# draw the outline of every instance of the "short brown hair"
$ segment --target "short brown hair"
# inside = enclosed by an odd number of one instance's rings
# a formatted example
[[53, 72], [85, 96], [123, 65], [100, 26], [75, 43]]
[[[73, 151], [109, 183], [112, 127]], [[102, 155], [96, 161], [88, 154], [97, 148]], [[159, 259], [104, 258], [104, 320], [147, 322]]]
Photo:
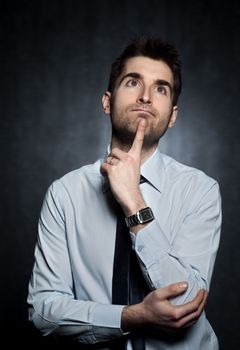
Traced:
[[168, 65], [171, 70], [173, 74], [174, 83], [173, 90], [173, 105], [176, 105], [180, 94], [182, 86], [181, 71], [181, 63], [179, 59], [179, 54], [175, 47], [171, 45], [159, 38], [147, 37], [141, 37], [139, 38], [133, 39], [116, 60], [112, 63], [111, 69], [108, 87], [108, 91], [112, 93], [114, 92], [116, 81], [123, 71], [126, 61], [132, 57], [143, 56], [154, 59], [164, 61]]

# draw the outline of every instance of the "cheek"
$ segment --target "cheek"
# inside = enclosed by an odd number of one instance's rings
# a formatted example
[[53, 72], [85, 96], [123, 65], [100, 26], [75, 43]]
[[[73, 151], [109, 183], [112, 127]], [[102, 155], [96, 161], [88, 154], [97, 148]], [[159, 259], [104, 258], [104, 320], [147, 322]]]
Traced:
[[170, 99], [164, 99], [164, 98], [162, 99], [157, 101], [156, 105], [155, 103], [155, 107], [159, 112], [160, 116], [165, 117], [165, 116], [169, 116], [172, 112], [172, 102], [168, 100]]
[[114, 100], [114, 102], [112, 106], [112, 112], [115, 114], [120, 114], [125, 111], [128, 107], [130, 103], [129, 98], [130, 97], [125, 95], [123, 96], [119, 94]]
[[137, 91], [133, 89], [127, 89], [129, 90], [119, 91], [118, 92], [116, 96], [116, 102], [120, 105], [127, 105], [127, 104], [135, 102], [135, 101], [137, 97]]
[[172, 103], [171, 99], [164, 95], [160, 96], [158, 96], [156, 97], [154, 102], [160, 107], [158, 108], [166, 109], [171, 107]]

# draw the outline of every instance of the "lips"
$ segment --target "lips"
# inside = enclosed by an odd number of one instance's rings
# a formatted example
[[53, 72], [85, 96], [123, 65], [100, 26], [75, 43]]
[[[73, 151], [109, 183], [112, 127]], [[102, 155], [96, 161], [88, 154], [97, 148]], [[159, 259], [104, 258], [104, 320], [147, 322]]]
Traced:
[[130, 111], [136, 112], [148, 114], [151, 116], [155, 117], [155, 114], [149, 110], [142, 108], [135, 108]]

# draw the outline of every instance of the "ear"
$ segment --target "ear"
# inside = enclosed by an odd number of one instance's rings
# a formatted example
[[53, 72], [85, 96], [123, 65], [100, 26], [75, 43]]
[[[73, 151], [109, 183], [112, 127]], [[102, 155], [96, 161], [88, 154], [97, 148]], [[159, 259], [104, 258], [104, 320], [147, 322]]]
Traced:
[[105, 114], [109, 115], [111, 111], [110, 105], [111, 93], [108, 91], [106, 91], [103, 96], [102, 99], [102, 107]]
[[178, 108], [177, 105], [173, 106], [172, 113], [172, 114], [169, 121], [168, 128], [169, 128], [173, 127], [176, 121], [177, 118]]

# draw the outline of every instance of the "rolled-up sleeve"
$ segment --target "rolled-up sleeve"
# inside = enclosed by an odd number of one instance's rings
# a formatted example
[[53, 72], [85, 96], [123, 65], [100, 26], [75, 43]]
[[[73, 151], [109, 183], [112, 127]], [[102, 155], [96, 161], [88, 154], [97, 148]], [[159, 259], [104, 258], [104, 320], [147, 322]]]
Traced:
[[[135, 250], [138, 256], [145, 275], [149, 283], [152, 288], [160, 288], [176, 282], [184, 281], [188, 281], [188, 288], [187, 292], [173, 300], [174, 303], [180, 304], [193, 299], [200, 288], [209, 289], [211, 279], [215, 260], [220, 238], [221, 216], [221, 198], [218, 185], [215, 181], [203, 191], [202, 189], [193, 193], [189, 194], [189, 201], [186, 201], [184, 211], [181, 207], [183, 213], [174, 232], [172, 234], [173, 239], [170, 242], [169, 234], [161, 225], [161, 216], [164, 212], [137, 234], [136, 236], [131, 232], [131, 236]], [[180, 217], [180, 214], [176, 212], [173, 215]]]

